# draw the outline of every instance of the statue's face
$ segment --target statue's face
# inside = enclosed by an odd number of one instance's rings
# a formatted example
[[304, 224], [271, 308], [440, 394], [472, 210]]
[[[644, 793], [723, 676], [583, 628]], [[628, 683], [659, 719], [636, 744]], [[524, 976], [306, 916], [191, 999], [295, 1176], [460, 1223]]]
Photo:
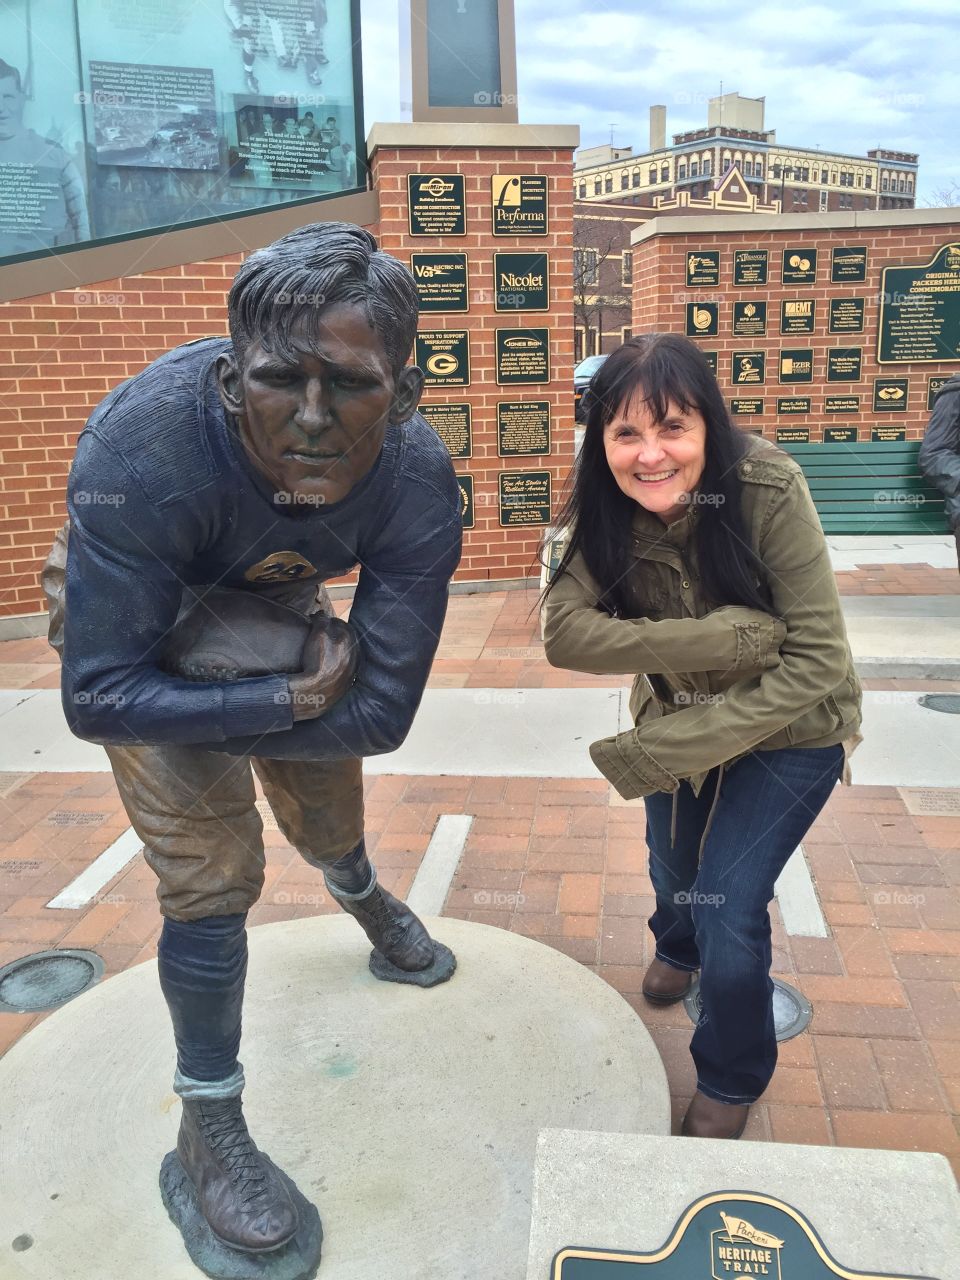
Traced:
[[406, 420], [416, 410], [423, 378], [417, 368], [407, 368], [395, 379], [381, 337], [370, 323], [362, 305], [350, 303], [325, 307], [314, 325], [294, 324], [290, 340], [297, 357], [292, 363], [255, 340], [247, 349], [241, 373], [230, 355], [221, 357], [218, 367], [221, 400], [236, 419], [241, 440], [252, 463], [278, 493], [293, 494], [305, 506], [331, 504], [342, 500], [367, 473], [378, 459], [388, 424]]

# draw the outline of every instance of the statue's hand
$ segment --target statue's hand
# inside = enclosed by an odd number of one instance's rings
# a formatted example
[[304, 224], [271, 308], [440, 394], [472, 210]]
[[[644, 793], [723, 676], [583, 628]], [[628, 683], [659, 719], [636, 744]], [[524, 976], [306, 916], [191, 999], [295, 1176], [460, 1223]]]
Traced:
[[321, 715], [339, 700], [350, 688], [355, 678], [360, 648], [351, 626], [337, 618], [319, 614], [311, 622], [311, 629], [303, 648], [302, 671], [288, 679], [294, 721], [312, 719]]

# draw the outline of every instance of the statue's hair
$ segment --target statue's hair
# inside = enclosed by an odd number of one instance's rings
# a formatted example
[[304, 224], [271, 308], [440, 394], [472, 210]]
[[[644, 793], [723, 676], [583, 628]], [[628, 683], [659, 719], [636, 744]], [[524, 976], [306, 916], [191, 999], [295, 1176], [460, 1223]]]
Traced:
[[238, 362], [242, 365], [249, 343], [258, 340], [267, 349], [291, 360], [295, 359], [289, 338], [295, 324], [316, 325], [324, 309], [338, 303], [362, 304], [374, 329], [380, 336], [395, 377], [408, 361], [416, 333], [419, 305], [413, 278], [407, 266], [379, 249], [374, 236], [359, 226], [338, 221], [305, 225], [250, 255], [236, 273], [228, 299], [228, 316], [230, 332]]
[[16, 67], [8, 63], [4, 60], [0, 58], [0, 79], [10, 78], [14, 78], [16, 82], [18, 92], [22, 92], [22, 84], [20, 72]]

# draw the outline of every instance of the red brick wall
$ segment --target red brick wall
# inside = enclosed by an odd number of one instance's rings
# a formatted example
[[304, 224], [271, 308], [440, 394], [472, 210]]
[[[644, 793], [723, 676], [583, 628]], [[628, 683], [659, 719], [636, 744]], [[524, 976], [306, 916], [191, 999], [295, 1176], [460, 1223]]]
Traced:
[[[736, 416], [734, 421], [746, 429], [762, 428], [764, 435], [774, 440], [777, 426], [809, 427], [811, 442], [822, 441], [822, 427], [858, 425], [860, 440], [868, 440], [873, 426], [905, 426], [907, 440], [921, 438], [928, 420], [927, 381], [931, 376], [949, 376], [960, 371], [960, 364], [932, 363], [878, 364], [876, 358], [882, 270], [885, 266], [927, 263], [943, 245], [960, 239], [960, 223], [948, 223], [830, 228], [820, 216], [806, 229], [737, 231], [695, 232], [654, 236], [634, 246], [633, 332], [661, 331], [685, 332], [685, 304], [698, 300], [719, 302], [719, 336], [694, 339], [702, 349], [718, 351], [718, 377], [725, 399], [763, 397], [763, 416]], [[685, 288], [685, 255], [699, 248], [720, 250], [720, 283], [718, 288]], [[817, 277], [815, 285], [780, 284], [782, 249], [796, 247], [818, 249]], [[866, 282], [830, 284], [832, 247], [863, 245], [867, 248]], [[767, 286], [733, 286], [734, 250], [765, 247], [769, 253]], [[814, 298], [817, 302], [814, 334], [780, 336], [780, 301], [795, 298]], [[829, 334], [829, 299], [835, 297], [865, 298], [863, 333]], [[767, 332], [765, 337], [735, 338], [731, 332], [734, 301], [767, 301]], [[779, 348], [814, 348], [813, 382], [804, 384], [781, 384], [778, 380]], [[731, 380], [731, 353], [749, 350], [766, 351], [766, 381], [762, 385], [734, 386]], [[873, 384], [876, 377], [909, 379], [907, 411], [873, 413]], [[825, 382], [828, 349], [862, 347], [861, 379], [857, 382]], [[823, 413], [824, 396], [860, 395], [860, 410], [858, 418]], [[776, 399], [794, 396], [811, 398], [810, 414], [776, 416]]]
[[[474, 475], [476, 526], [467, 532], [458, 580], [480, 581], [529, 577], [539, 572], [535, 556], [543, 528], [500, 528], [498, 508], [499, 471], [550, 470], [555, 514], [560, 490], [573, 459], [573, 342], [572, 299], [573, 167], [572, 150], [464, 148], [427, 149], [384, 147], [374, 153], [372, 169], [381, 209], [380, 234], [382, 248], [409, 264], [411, 252], [458, 251], [468, 254], [469, 310], [468, 314], [423, 314], [419, 323], [422, 330], [470, 330], [471, 386], [426, 389], [422, 401], [429, 404], [468, 402], [472, 407], [473, 457], [455, 461], [456, 472]], [[466, 235], [446, 238], [409, 235], [406, 174], [413, 172], [463, 175], [467, 208]], [[548, 175], [549, 224], [547, 237], [493, 236], [491, 228], [491, 176], [499, 172]], [[493, 254], [509, 250], [549, 252], [550, 311], [535, 313], [497, 313], [494, 306]], [[497, 386], [495, 363], [496, 328], [550, 328], [550, 384]], [[551, 455], [499, 459], [497, 445], [497, 400], [547, 399], [551, 406]]]

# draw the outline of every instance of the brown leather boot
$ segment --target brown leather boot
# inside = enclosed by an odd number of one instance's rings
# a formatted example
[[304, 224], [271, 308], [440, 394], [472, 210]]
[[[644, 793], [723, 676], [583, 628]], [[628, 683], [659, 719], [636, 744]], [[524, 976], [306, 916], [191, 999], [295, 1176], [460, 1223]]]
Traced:
[[751, 1104], [727, 1104], [710, 1098], [698, 1091], [691, 1102], [682, 1123], [681, 1134], [687, 1136], [720, 1139], [738, 1139], [742, 1134], [746, 1125]]
[[342, 908], [357, 919], [373, 946], [390, 962], [403, 970], [415, 972], [429, 967], [435, 959], [434, 944], [425, 928], [418, 918], [405, 904], [376, 883], [371, 892], [362, 898], [342, 898], [331, 889], [332, 894]]
[[660, 1005], [672, 1004], [684, 998], [691, 986], [693, 976], [690, 971], [680, 970], [655, 957], [647, 970], [642, 981], [642, 994], [649, 1002]]
[[228, 1099], [185, 1100], [177, 1144], [177, 1154], [197, 1193], [200, 1209], [215, 1236], [229, 1247], [251, 1253], [264, 1253], [281, 1248], [295, 1235], [299, 1224], [299, 1213], [275, 1168], [251, 1140], [242, 1112], [240, 1096]]

